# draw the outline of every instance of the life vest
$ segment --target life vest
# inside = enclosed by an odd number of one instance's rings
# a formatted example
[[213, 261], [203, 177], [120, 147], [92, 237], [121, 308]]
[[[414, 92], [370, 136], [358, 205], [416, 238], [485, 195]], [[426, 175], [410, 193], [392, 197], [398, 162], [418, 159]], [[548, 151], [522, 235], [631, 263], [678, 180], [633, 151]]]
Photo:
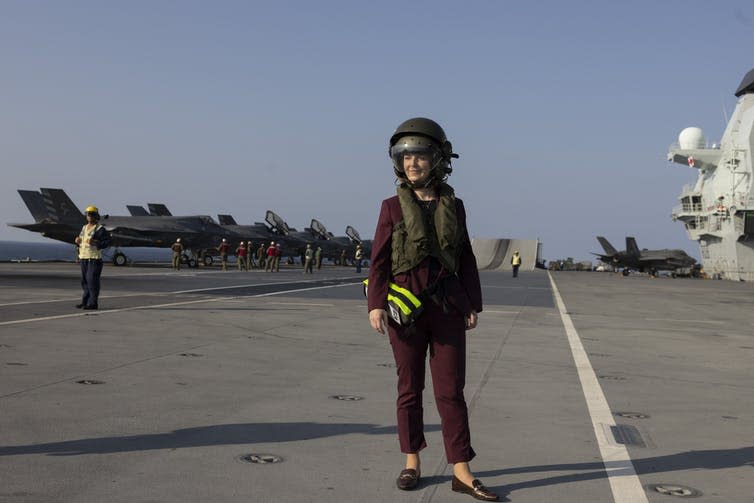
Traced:
[[452, 274], [457, 271], [459, 255], [461, 251], [462, 231], [458, 225], [456, 210], [456, 200], [452, 187], [442, 182], [437, 187], [439, 197], [438, 204], [431, 221], [416, 200], [412, 190], [404, 183], [396, 189], [403, 217], [393, 226], [391, 258], [393, 276], [405, 272], [415, 267], [428, 256], [436, 257], [446, 270]]
[[[413, 324], [422, 312], [424, 307], [420, 299], [409, 290], [401, 287], [396, 284], [391, 282], [389, 285], [387, 297], [387, 310], [391, 318], [398, 324], [402, 326], [409, 326]], [[364, 294], [367, 295], [368, 279], [363, 280]]]

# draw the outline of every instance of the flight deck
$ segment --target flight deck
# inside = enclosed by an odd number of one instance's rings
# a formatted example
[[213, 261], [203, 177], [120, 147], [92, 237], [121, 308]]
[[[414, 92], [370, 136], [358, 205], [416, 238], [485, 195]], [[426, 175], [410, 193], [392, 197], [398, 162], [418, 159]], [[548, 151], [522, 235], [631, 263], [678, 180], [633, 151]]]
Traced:
[[[394, 484], [402, 465], [395, 427], [395, 369], [389, 342], [369, 327], [360, 279], [351, 268], [327, 267], [305, 276], [300, 267], [282, 267], [280, 273], [222, 271], [213, 267], [172, 271], [167, 267], [105, 267], [98, 312], [74, 309], [81, 296], [77, 264], [46, 264], [0, 264], [0, 502], [382, 502], [464, 502], [471, 497], [450, 492], [451, 468], [446, 464], [428, 370], [424, 408], [428, 447], [422, 453], [422, 479], [417, 490], [403, 493]], [[536, 270], [520, 272], [516, 280], [505, 272], [481, 272], [485, 305], [478, 328], [467, 333], [468, 362], [465, 395], [469, 406], [475, 474], [508, 502], [669, 502], [688, 497], [700, 502], [749, 502], [753, 499], [754, 432], [754, 283]]]

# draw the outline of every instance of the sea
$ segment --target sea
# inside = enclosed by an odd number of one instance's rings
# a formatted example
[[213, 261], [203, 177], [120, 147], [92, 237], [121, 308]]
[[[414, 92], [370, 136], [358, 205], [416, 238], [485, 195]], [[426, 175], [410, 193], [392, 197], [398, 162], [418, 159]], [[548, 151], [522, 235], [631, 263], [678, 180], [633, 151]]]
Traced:
[[[0, 262], [76, 262], [76, 250], [74, 245], [57, 242], [40, 243], [36, 242], [6, 241], [0, 241]], [[130, 261], [139, 263], [170, 262], [172, 257], [171, 249], [130, 247], [122, 250]], [[114, 247], [103, 251], [103, 260], [111, 260], [115, 251]]]

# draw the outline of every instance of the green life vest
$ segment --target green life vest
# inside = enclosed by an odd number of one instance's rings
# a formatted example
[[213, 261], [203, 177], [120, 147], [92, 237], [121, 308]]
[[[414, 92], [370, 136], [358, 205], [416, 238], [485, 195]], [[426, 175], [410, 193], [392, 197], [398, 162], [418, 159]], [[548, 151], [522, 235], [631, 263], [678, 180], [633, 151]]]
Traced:
[[433, 218], [423, 211], [410, 188], [406, 184], [402, 184], [396, 189], [402, 212], [402, 218], [394, 225], [392, 233], [392, 251], [391, 258], [393, 275], [405, 272], [415, 267], [427, 256], [436, 257], [448, 272], [455, 273], [457, 269], [463, 230], [459, 228], [456, 212], [456, 202], [453, 188], [444, 183], [439, 183], [437, 187], [439, 199]]

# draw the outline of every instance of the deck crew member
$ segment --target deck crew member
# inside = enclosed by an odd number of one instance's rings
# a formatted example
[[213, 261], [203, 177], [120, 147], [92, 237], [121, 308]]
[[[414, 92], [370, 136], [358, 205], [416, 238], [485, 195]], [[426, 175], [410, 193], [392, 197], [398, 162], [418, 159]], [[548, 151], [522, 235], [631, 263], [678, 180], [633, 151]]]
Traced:
[[247, 271], [251, 271], [255, 266], [254, 261], [254, 250], [252, 242], [249, 240], [246, 244], [246, 251]]
[[322, 247], [318, 246], [315, 251], [314, 259], [315, 261], [317, 270], [320, 270], [322, 265]]
[[359, 244], [356, 248], [355, 252], [354, 257], [356, 268], [356, 273], [361, 273], [362, 266], [363, 252], [362, 246]]
[[89, 205], [85, 211], [87, 223], [82, 228], [79, 235], [75, 238], [75, 242], [78, 247], [78, 254], [81, 270], [81, 284], [83, 292], [81, 302], [75, 306], [80, 309], [93, 310], [98, 309], [98, 298], [100, 290], [103, 263], [101, 250], [109, 246], [109, 235], [104, 227], [99, 224], [100, 215], [97, 207]]
[[282, 253], [281, 249], [280, 242], [279, 242], [275, 244], [274, 269], [275, 272], [279, 272], [280, 268], [280, 262]]
[[313, 251], [310, 244], [307, 244], [304, 254], [304, 273], [313, 273], [313, 257], [314, 259]]
[[243, 241], [241, 241], [235, 251], [237, 262], [237, 267], [239, 271], [247, 269], [246, 262], [246, 249], [245, 245]]
[[179, 236], [171, 247], [172, 251], [172, 266], [173, 270], [180, 270], [181, 264], [181, 257], [183, 253], [184, 248], [181, 242], [181, 238]]
[[518, 272], [522, 262], [521, 257], [518, 251], [517, 250], [513, 252], [511, 259], [512, 271], [512, 275], [515, 279], [518, 275]]
[[220, 244], [217, 249], [220, 255], [221, 261], [222, 270], [227, 272], [227, 256], [230, 249], [230, 246], [225, 238], [223, 238]]

